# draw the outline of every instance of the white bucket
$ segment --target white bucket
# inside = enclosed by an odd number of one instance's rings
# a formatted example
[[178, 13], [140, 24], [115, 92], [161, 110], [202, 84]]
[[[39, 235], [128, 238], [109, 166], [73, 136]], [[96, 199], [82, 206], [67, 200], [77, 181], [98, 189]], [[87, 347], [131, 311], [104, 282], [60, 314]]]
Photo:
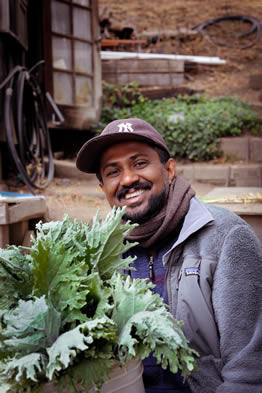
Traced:
[[[143, 371], [143, 363], [139, 360], [133, 360], [128, 362], [126, 366], [122, 367], [114, 367], [109, 375], [107, 380], [102, 386], [99, 393], [145, 393], [143, 381], [142, 377]], [[47, 393], [57, 393], [51, 383], [48, 383], [45, 387], [44, 392]], [[91, 388], [88, 393], [95, 393], [94, 388]]]

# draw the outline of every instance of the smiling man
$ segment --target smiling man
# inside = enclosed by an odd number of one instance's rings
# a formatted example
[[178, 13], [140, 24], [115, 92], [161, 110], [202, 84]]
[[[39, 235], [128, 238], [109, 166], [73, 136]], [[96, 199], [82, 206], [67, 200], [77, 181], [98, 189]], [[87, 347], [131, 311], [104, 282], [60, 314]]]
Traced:
[[151, 218], [165, 206], [168, 196], [169, 190], [169, 186], [175, 174], [175, 164], [174, 160], [170, 158], [164, 165], [160, 162], [159, 154], [149, 146], [139, 142], [121, 142], [106, 150], [101, 159], [100, 168], [100, 172], [103, 180], [101, 186], [106, 195], [111, 206], [126, 206], [126, 219], [142, 224]]
[[154, 290], [161, 295], [169, 306], [170, 311], [176, 319], [184, 321], [183, 330], [190, 343], [200, 354], [198, 361], [199, 371], [193, 373], [184, 384], [179, 374], [175, 375], [157, 365], [153, 357], [144, 360], [144, 381], [146, 393], [262, 393], [262, 353], [261, 349], [262, 335], [262, 299], [261, 292], [262, 270], [262, 249], [259, 241], [250, 226], [232, 212], [213, 205], [206, 205], [196, 198], [195, 193], [188, 182], [176, 175], [176, 165], [163, 138], [150, 124], [140, 119], [122, 119], [111, 122], [100, 135], [86, 142], [79, 152], [77, 158], [77, 167], [84, 172], [95, 173], [111, 207], [115, 206], [119, 207], [126, 206], [126, 213], [124, 219], [139, 224], [127, 238], [131, 241], [138, 241], [139, 245], [130, 250], [129, 254], [138, 256], [134, 263], [136, 271], [125, 272], [135, 278], [149, 278], [155, 285]]

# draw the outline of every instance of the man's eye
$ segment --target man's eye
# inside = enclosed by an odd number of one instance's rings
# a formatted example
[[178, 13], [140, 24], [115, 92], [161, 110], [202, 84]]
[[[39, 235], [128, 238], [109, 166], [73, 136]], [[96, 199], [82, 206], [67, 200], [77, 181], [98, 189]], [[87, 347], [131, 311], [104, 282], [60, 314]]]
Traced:
[[115, 170], [111, 170], [105, 173], [106, 178], [107, 177], [116, 176], [118, 174], [118, 170], [114, 169]]
[[139, 162], [138, 160], [135, 164], [135, 167], [142, 168], [146, 166], [147, 165], [147, 161], [143, 161], [145, 160], [141, 161], [141, 159]]

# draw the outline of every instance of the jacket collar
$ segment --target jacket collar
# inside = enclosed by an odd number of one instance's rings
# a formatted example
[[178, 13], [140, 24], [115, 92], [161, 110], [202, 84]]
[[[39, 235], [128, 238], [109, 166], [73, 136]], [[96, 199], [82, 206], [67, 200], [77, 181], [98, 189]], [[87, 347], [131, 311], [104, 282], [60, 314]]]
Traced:
[[179, 245], [185, 241], [188, 237], [202, 228], [208, 224], [212, 224], [214, 218], [207, 208], [204, 203], [200, 201], [197, 197], [193, 197], [190, 202], [190, 206], [188, 211], [185, 217], [183, 225], [179, 235], [176, 241], [171, 247], [165, 254], [163, 258], [163, 262], [165, 266], [168, 259], [170, 252]]

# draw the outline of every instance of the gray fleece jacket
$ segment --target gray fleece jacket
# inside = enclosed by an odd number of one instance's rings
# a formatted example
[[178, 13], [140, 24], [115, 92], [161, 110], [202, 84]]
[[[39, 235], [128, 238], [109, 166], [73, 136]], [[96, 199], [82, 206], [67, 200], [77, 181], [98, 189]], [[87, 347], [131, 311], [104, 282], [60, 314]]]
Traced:
[[199, 371], [194, 373], [188, 380], [192, 393], [262, 393], [262, 246], [251, 227], [243, 220], [231, 211], [212, 205], [206, 205], [197, 199], [193, 198], [178, 239], [164, 257], [163, 262], [167, 270], [166, 279], [166, 286], [169, 306], [171, 312], [176, 319], [184, 321], [184, 332], [190, 343], [200, 354], [198, 361]]

